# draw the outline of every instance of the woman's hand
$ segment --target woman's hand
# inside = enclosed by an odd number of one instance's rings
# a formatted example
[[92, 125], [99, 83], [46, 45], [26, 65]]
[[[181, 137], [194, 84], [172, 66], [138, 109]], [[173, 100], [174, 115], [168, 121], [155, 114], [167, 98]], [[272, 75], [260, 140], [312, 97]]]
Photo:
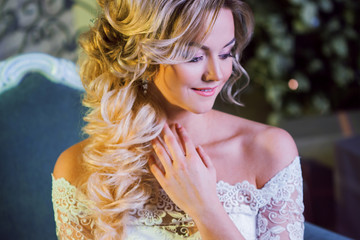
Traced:
[[[209, 157], [200, 146], [196, 148], [184, 128], [177, 124], [174, 131], [175, 135], [166, 124], [162, 133], [162, 141], [155, 139], [153, 145], [157, 159], [154, 158], [149, 161], [150, 169], [162, 187], [175, 204], [191, 216], [195, 222], [203, 240], [223, 239], [236, 240], [244, 239], [222, 206], [218, 198], [216, 190], [216, 171]], [[175, 136], [177, 135], [179, 140]]]
[[[181, 208], [193, 218], [201, 218], [208, 210], [217, 206], [221, 206], [216, 191], [216, 171], [209, 157], [200, 146], [195, 147], [185, 129], [178, 124], [175, 125], [175, 133], [172, 132], [166, 123], [162, 133], [162, 141], [156, 138], [153, 142], [153, 147], [155, 151], [157, 160], [161, 163], [162, 167], [158, 165], [153, 157], [149, 162], [151, 171], [162, 187], [175, 204]], [[177, 134], [179, 141], [176, 139]]]

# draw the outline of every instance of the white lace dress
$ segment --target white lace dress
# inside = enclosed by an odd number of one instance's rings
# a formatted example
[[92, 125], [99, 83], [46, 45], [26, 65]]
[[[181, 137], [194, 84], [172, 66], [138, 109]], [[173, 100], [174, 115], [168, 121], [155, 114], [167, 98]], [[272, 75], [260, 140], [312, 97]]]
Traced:
[[[222, 181], [217, 182], [217, 190], [218, 196], [224, 208], [243, 236], [247, 239], [303, 239], [304, 230], [302, 177], [299, 156], [291, 164], [278, 173], [260, 189], [246, 181], [232, 185]], [[127, 240], [171, 239], [202, 239], [192, 219], [174, 204], [161, 188], [157, 197], [150, 200], [143, 209], [137, 209], [132, 212], [132, 222], [127, 228]], [[89, 211], [85, 204], [75, 198], [76, 188], [63, 178], [53, 179], [52, 197], [56, 224], [56, 233], [59, 239], [91, 239], [91, 230], [94, 226], [92, 220], [87, 218]]]

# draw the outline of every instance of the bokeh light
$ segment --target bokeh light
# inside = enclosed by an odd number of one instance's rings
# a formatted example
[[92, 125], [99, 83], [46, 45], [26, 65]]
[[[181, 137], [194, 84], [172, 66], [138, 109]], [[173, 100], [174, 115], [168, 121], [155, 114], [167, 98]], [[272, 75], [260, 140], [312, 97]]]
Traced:
[[298, 81], [295, 79], [290, 79], [288, 83], [288, 87], [292, 90], [294, 90], [294, 91], [298, 89], [299, 85]]

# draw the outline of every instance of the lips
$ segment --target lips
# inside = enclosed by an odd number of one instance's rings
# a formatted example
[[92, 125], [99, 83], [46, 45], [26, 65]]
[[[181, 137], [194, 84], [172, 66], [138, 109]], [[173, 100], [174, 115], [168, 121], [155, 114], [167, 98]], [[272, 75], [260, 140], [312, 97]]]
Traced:
[[193, 91], [199, 95], [209, 97], [214, 95], [216, 91], [215, 91], [217, 87], [212, 87], [214, 88], [192, 88]]

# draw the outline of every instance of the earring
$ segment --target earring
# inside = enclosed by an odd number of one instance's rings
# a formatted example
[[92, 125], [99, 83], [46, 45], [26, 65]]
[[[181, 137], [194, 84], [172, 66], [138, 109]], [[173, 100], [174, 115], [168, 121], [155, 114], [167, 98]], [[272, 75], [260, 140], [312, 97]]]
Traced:
[[148, 84], [148, 80], [147, 79], [143, 79], [142, 82], [142, 87], [144, 96], [145, 95], [147, 94]]

